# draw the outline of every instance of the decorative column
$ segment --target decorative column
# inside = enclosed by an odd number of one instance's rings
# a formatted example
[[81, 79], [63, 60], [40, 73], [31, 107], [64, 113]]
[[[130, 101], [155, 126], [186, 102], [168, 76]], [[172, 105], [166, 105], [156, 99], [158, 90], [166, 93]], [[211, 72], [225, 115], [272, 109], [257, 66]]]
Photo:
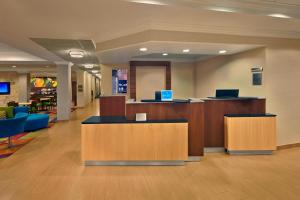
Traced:
[[31, 88], [30, 83], [30, 73], [20, 73], [19, 75], [19, 79], [18, 83], [19, 87], [19, 102], [28, 102], [30, 99], [30, 92]]
[[72, 93], [71, 72], [71, 68], [73, 64], [74, 63], [68, 62], [58, 62], [56, 63], [57, 67], [57, 80], [58, 84], [57, 91], [57, 120], [69, 120], [70, 118], [71, 111], [72, 97]]

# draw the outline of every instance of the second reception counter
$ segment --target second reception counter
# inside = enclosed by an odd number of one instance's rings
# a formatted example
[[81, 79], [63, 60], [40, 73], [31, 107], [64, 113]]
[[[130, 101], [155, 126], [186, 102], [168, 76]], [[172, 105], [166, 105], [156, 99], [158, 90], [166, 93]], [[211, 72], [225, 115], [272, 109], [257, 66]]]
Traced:
[[106, 117], [94, 116], [82, 122], [81, 132], [82, 144], [82, 159], [85, 165], [183, 165], [188, 159], [188, 125], [187, 120], [183, 119], [155, 120], [150, 120], [142, 122], [138, 122], [133, 120], [128, 120], [124, 117]]

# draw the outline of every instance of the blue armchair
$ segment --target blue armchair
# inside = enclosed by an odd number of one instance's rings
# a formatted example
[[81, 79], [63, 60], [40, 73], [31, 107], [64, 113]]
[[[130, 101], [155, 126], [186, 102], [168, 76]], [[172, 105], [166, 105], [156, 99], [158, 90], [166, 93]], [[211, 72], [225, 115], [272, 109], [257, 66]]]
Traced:
[[21, 113], [29, 113], [29, 109], [30, 111], [29, 107], [25, 106], [20, 106], [18, 107], [14, 107], [14, 114]]
[[24, 113], [17, 113], [14, 118], [0, 120], [0, 138], [3, 138], [8, 137], [8, 147], [12, 147], [13, 146], [11, 138], [13, 136], [21, 133], [24, 132], [24, 129], [28, 114]]
[[[48, 127], [49, 119], [49, 115], [47, 114], [29, 114], [27, 119], [25, 125], [24, 131], [26, 132], [33, 131], [41, 129]], [[21, 107], [16, 107], [14, 108], [14, 112], [15, 114], [22, 113], [29, 113], [29, 107], [23, 106]]]

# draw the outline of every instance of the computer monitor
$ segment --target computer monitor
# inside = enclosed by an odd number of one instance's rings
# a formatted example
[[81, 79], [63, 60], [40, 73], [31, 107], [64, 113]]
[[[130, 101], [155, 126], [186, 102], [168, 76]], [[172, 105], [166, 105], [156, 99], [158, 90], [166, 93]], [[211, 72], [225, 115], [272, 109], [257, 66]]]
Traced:
[[161, 101], [173, 101], [173, 91], [171, 90], [161, 90]]
[[155, 100], [157, 101], [161, 101], [161, 91], [155, 91]]
[[216, 92], [216, 98], [238, 98], [239, 96], [239, 89], [217, 89]]

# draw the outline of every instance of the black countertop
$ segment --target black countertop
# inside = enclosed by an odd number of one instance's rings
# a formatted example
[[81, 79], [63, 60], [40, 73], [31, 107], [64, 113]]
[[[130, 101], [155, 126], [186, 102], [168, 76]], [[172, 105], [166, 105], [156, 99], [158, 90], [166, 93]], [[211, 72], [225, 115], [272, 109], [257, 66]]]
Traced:
[[252, 97], [235, 97], [229, 98], [213, 97], [206, 97], [208, 98], [204, 100], [206, 101], [211, 100], [253, 100], [264, 99], [266, 98]]
[[107, 117], [95, 116], [91, 116], [93, 117], [90, 117], [81, 123], [84, 124], [117, 124], [136, 123], [185, 123], [189, 122], [185, 119], [177, 119], [159, 120], [151, 120], [143, 121], [127, 120], [126, 117], [111, 116]]
[[275, 114], [271, 114], [268, 113], [264, 114], [229, 114], [223, 115], [226, 117], [276, 117], [276, 116]]

